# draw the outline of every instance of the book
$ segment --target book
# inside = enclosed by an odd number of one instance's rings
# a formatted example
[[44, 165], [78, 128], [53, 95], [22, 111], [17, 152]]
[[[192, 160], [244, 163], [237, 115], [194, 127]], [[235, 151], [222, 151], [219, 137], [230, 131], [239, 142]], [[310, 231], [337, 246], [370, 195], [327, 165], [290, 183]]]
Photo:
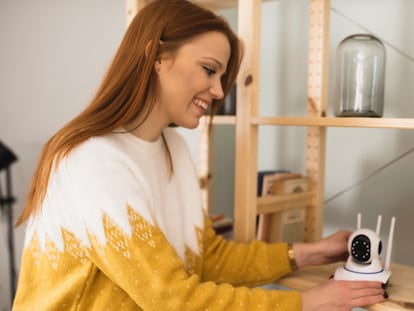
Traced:
[[[287, 210], [272, 214], [268, 234], [268, 242], [278, 242], [282, 241], [290, 243], [297, 242], [304, 242], [306, 215], [306, 205], [292, 209]], [[273, 192], [275, 195], [280, 194], [284, 194], [305, 192], [309, 191], [309, 177], [300, 177], [296, 178], [290, 178], [273, 183]]]
[[[273, 176], [286, 173], [291, 173], [287, 170], [264, 170], [258, 172], [257, 192], [257, 196], [261, 196], [263, 191], [263, 182], [264, 180], [268, 180], [274, 177], [270, 177]], [[266, 178], [264, 177], [267, 176]]]
[[[277, 181], [283, 180], [289, 178], [298, 178], [302, 175], [297, 173], [292, 173], [287, 170], [270, 170], [268, 171], [262, 171], [258, 173], [258, 196], [263, 196], [272, 195], [276, 185]], [[270, 229], [271, 223], [271, 214], [261, 214], [258, 216], [257, 233], [257, 239], [263, 241], [268, 241], [268, 233]]]
[[297, 176], [299, 177], [289, 177], [280, 179], [276, 181], [272, 184], [272, 188], [270, 191], [273, 195], [280, 194], [296, 193], [305, 192], [309, 191], [309, 178], [307, 177]]
[[[278, 242], [282, 241], [289, 242], [303, 241], [306, 212], [306, 207], [273, 213], [259, 215], [257, 235], [257, 239], [267, 242]], [[265, 175], [262, 186], [262, 196], [292, 193], [305, 192], [309, 190], [309, 179], [298, 173], [279, 173], [271, 175]]]
[[279, 193], [284, 193], [284, 191], [280, 191], [280, 189], [279, 189], [285, 180], [301, 178], [303, 176], [302, 175], [298, 173], [282, 172], [266, 175], [263, 178], [261, 194], [261, 196], [272, 195], [281, 194]]

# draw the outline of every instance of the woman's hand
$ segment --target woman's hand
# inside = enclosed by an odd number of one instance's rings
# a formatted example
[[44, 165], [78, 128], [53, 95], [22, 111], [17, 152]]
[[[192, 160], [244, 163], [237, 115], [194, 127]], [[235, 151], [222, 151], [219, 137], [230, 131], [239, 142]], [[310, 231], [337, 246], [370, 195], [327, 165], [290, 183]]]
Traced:
[[362, 281], [339, 281], [331, 280], [323, 284], [301, 293], [303, 306], [301, 311], [312, 311], [316, 310], [321, 311], [348, 311], [356, 307], [362, 307], [381, 302], [385, 300], [386, 295], [380, 282]]
[[[331, 280], [323, 284], [302, 293], [303, 311], [313, 310], [324, 311], [348, 311], [356, 307], [361, 307], [384, 301], [386, 296], [382, 286], [381, 282], [361, 281], [339, 281]], [[293, 248], [298, 267], [302, 267], [310, 265], [319, 265], [331, 263], [346, 259], [348, 255], [347, 243], [352, 232], [342, 230], [316, 242], [308, 243], [297, 243], [293, 244]]]
[[311, 265], [318, 265], [327, 264], [347, 259], [348, 255], [347, 244], [349, 237], [352, 232], [344, 230], [342, 230], [316, 242], [308, 243], [294, 243], [293, 248], [295, 255], [296, 262], [298, 267], [303, 267]]

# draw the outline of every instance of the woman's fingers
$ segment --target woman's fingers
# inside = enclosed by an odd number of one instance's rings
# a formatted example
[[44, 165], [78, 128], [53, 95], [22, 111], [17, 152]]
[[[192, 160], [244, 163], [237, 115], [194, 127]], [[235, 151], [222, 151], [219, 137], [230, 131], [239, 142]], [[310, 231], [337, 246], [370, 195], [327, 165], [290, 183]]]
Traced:
[[349, 284], [350, 288], [353, 289], [360, 289], [375, 288], [382, 289], [382, 284], [381, 282], [369, 281], [338, 281], [340, 282], [344, 282], [348, 284]]
[[347, 283], [352, 291], [352, 299], [351, 304], [354, 306], [365, 306], [384, 301], [387, 295], [382, 287], [382, 282], [360, 281], [353, 281]]

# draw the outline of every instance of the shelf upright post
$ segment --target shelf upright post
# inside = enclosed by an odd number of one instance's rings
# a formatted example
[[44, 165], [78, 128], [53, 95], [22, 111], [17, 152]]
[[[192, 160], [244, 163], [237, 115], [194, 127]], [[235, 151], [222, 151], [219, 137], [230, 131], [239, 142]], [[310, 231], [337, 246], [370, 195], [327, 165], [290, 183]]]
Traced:
[[[310, 0], [310, 25], [309, 48], [308, 79], [308, 98], [307, 109], [309, 117], [325, 117], [326, 113], [328, 89], [329, 47], [329, 22], [330, 0]], [[311, 181], [311, 191], [316, 192], [308, 211], [306, 225], [306, 241], [313, 241], [321, 238], [324, 218], [323, 212], [324, 190], [326, 135], [326, 127], [320, 126], [307, 126], [306, 173]]]
[[213, 193], [214, 189], [213, 184], [213, 170], [214, 146], [214, 142], [215, 130], [210, 118], [209, 117], [205, 117], [200, 119], [200, 123], [197, 130], [198, 132], [197, 164], [197, 171], [199, 178], [202, 200], [203, 207], [207, 214], [213, 214], [214, 210], [212, 202], [213, 202]]
[[234, 240], [242, 242], [248, 242], [255, 238], [256, 234], [257, 198], [256, 188], [257, 182], [257, 178], [258, 126], [251, 123], [251, 117], [258, 115], [259, 96], [260, 54], [261, 1], [253, 0], [238, 0], [238, 33], [244, 44], [245, 49], [245, 53], [244, 57], [237, 80], [237, 105], [236, 128], [235, 169], [235, 192], [234, 221]]

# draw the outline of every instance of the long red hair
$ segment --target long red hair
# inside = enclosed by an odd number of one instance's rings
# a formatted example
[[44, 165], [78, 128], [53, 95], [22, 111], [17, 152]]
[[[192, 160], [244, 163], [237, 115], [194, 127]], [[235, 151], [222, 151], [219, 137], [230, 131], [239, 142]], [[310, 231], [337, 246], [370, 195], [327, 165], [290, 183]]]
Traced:
[[[116, 129], [133, 123], [139, 117], [144, 118], [151, 110], [156, 100], [159, 87], [158, 82], [154, 69], [154, 64], [158, 56], [164, 51], [175, 52], [184, 41], [203, 33], [210, 31], [218, 31], [226, 35], [231, 47], [231, 53], [226, 73], [222, 78], [222, 85], [225, 95], [229, 92], [236, 78], [243, 54], [241, 43], [226, 21], [210, 11], [184, 0], [155, 0], [139, 11], [129, 26], [111, 64], [90, 104], [77, 116], [56, 133], [45, 145], [41, 153], [39, 162], [32, 179], [27, 198], [25, 207], [18, 219], [16, 225], [22, 224], [34, 213], [39, 210], [46, 193], [51, 172], [70, 151], [89, 138], [106, 134], [112, 132]], [[221, 106], [222, 100], [213, 102], [211, 114], [214, 114]]]

